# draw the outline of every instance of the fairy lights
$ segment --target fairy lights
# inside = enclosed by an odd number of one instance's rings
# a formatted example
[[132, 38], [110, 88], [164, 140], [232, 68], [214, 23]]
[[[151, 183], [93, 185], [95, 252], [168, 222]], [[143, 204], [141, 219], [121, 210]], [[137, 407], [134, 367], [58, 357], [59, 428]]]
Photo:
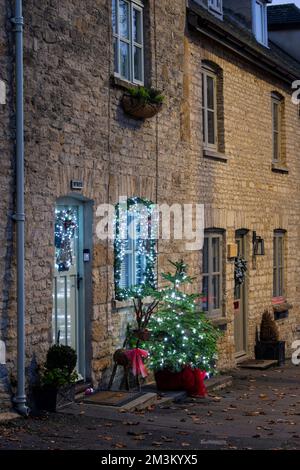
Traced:
[[[154, 207], [153, 203], [146, 199], [135, 197], [120, 203], [116, 206], [115, 233], [114, 253], [115, 257], [114, 267], [115, 283], [115, 295], [117, 300], [127, 300], [133, 287], [138, 295], [142, 296], [145, 286], [155, 288], [156, 284], [155, 272], [155, 268], [157, 256], [156, 251], [156, 243]], [[133, 274], [127, 280], [127, 286], [122, 277], [128, 268], [125, 258], [129, 250], [134, 258]], [[133, 285], [128, 285], [128, 281], [133, 281]]]

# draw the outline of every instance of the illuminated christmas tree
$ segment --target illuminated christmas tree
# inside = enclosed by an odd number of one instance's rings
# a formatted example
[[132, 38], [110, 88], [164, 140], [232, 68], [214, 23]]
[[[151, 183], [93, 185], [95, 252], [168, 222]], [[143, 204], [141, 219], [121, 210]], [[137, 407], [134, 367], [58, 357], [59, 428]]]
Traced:
[[153, 371], [168, 370], [176, 373], [186, 366], [202, 369], [212, 375], [215, 371], [215, 364], [217, 357], [217, 343], [220, 333], [214, 327], [201, 310], [201, 296], [197, 294], [186, 294], [183, 289], [185, 285], [192, 284], [193, 280], [187, 273], [187, 266], [182, 261], [177, 263], [171, 263], [176, 269], [175, 274], [168, 273], [162, 275], [169, 285], [160, 292], [160, 302], [158, 311], [150, 318], [149, 327], [151, 338], [145, 345], [150, 354], [149, 366]]

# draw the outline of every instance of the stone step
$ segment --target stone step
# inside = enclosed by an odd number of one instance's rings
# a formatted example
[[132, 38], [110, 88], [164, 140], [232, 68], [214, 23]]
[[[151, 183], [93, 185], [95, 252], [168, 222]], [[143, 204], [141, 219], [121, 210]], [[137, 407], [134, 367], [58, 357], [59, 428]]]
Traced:
[[120, 410], [128, 412], [131, 411], [142, 411], [142, 410], [147, 408], [152, 405], [157, 403], [158, 397], [157, 393], [150, 393], [150, 392], [144, 394], [137, 398], [122, 406]]
[[[185, 391], [169, 391], [165, 392], [157, 392], [157, 400], [156, 404], [160, 406], [163, 405], [168, 405], [169, 403], [180, 402], [184, 401], [188, 396]], [[226, 375], [221, 375], [208, 380], [205, 382], [206, 388], [208, 393], [212, 393], [216, 391], [224, 389], [228, 387], [232, 386], [233, 380], [232, 376]], [[154, 381], [143, 388], [144, 392], [146, 390], [154, 392], [156, 389], [156, 385]]]

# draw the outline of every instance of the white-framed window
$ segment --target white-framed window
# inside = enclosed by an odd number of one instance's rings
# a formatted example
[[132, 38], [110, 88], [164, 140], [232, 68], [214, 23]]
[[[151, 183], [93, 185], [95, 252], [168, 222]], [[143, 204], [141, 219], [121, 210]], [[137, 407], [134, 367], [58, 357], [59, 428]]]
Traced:
[[208, 5], [209, 9], [220, 14], [224, 13], [223, 12], [223, 1], [221, 0], [208, 0]]
[[203, 310], [212, 316], [222, 316], [223, 290], [223, 233], [211, 231], [206, 231], [205, 234], [203, 252], [203, 273], [202, 302]]
[[217, 77], [216, 73], [208, 68], [202, 67], [202, 111], [203, 133], [203, 142], [205, 148], [217, 149], [218, 144], [217, 139], [218, 132], [217, 131]]
[[285, 238], [285, 230], [274, 230], [273, 247], [273, 297], [280, 297], [284, 296], [284, 263], [285, 265], [284, 258], [285, 260], [284, 254], [284, 250], [285, 246], [284, 242]]
[[283, 98], [276, 95], [272, 95], [272, 129], [273, 151], [273, 163], [283, 163], [282, 146], [282, 125], [283, 103]]
[[144, 81], [144, 45], [143, 22], [143, 2], [139, 0], [112, 0], [112, 22], [114, 50], [114, 72], [115, 76], [136, 84], [143, 85]]
[[258, 42], [268, 47], [268, 36], [267, 13], [267, 5], [265, 1], [261, 0], [253, 0], [253, 28], [255, 36]]

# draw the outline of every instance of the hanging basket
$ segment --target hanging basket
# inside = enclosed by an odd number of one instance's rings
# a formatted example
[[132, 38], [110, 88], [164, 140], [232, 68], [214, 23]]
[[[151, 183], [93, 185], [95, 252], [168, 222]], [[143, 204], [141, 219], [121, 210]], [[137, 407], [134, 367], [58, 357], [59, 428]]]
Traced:
[[124, 109], [125, 113], [136, 119], [148, 119], [153, 117], [160, 111], [162, 107], [162, 103], [155, 103], [143, 102], [139, 99], [132, 96], [128, 94], [124, 94], [121, 101], [123, 109]]

